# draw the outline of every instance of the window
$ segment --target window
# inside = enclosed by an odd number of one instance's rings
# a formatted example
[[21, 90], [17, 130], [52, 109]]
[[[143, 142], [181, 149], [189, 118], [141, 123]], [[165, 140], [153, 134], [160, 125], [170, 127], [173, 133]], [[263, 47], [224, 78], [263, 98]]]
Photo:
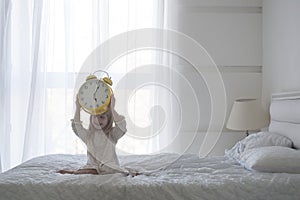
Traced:
[[[70, 120], [73, 116], [74, 110], [74, 90], [76, 78], [84, 61], [93, 50], [103, 42], [121, 33], [140, 28], [156, 28], [161, 26], [163, 19], [163, 10], [162, 1], [136, 0], [120, 1], [116, 0], [64, 1], [59, 0], [35, 2], [17, 0], [13, 5], [11, 25], [12, 56], [11, 107], [11, 120], [12, 133], [9, 141], [11, 153], [11, 167], [17, 164], [22, 160], [26, 160], [33, 156], [51, 153], [85, 153], [85, 148], [83, 144], [73, 133], [70, 126]], [[145, 126], [151, 122], [145, 113], [149, 107], [155, 105], [155, 95], [152, 87], [144, 87], [131, 96], [128, 106], [130, 118], [141, 127]], [[156, 54], [150, 50], [143, 51], [133, 52], [121, 58], [112, 64], [108, 70], [116, 83], [121, 80], [124, 75], [141, 65], [152, 64]], [[132, 141], [127, 138], [126, 144], [122, 148], [134, 146], [134, 150], [126, 149], [130, 152], [146, 152], [145, 143], [128, 145]], [[142, 76], [155, 76], [150, 72], [145, 72]], [[83, 112], [84, 118], [88, 117]]]

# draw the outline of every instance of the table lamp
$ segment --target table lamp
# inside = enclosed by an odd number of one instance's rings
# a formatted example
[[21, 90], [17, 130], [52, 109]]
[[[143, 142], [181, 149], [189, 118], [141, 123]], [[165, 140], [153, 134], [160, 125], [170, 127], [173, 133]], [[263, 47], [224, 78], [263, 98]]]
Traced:
[[250, 130], [257, 130], [264, 127], [268, 124], [268, 118], [264, 112], [263, 111], [257, 99], [236, 99], [234, 102], [229, 118], [227, 122], [227, 128], [232, 130], [241, 131], [246, 131], [246, 135], [248, 136]]

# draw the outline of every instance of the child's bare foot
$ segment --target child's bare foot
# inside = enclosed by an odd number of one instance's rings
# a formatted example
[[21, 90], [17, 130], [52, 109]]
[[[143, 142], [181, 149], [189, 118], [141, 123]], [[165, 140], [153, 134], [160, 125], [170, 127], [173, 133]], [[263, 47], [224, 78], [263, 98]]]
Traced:
[[129, 176], [134, 177], [142, 174], [142, 173], [134, 171], [131, 171], [125, 174], [127, 175], [125, 176]]

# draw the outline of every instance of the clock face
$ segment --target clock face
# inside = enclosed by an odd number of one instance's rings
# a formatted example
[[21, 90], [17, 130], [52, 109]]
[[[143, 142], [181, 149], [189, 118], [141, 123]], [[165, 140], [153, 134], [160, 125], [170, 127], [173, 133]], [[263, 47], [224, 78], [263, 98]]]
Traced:
[[90, 79], [85, 82], [80, 88], [78, 94], [79, 102], [83, 109], [89, 113], [94, 115], [96, 114], [100, 114], [106, 111], [110, 101], [110, 97], [112, 93], [111, 89], [107, 84], [100, 80], [96, 79]]

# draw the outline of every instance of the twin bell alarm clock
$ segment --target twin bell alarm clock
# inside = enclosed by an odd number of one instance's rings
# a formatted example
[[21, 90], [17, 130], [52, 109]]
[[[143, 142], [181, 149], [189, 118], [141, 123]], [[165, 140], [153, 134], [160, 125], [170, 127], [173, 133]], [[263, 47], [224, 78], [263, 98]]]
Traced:
[[[78, 93], [78, 99], [79, 103], [86, 112], [92, 115], [98, 115], [103, 113], [107, 111], [108, 110], [111, 97], [113, 94], [113, 92], [110, 86], [112, 86], [112, 81], [107, 72], [102, 70], [98, 70], [91, 74], [87, 77], [85, 82], [80, 86]], [[101, 78], [98, 79], [94, 74], [99, 71], [106, 73], [107, 77]]]

